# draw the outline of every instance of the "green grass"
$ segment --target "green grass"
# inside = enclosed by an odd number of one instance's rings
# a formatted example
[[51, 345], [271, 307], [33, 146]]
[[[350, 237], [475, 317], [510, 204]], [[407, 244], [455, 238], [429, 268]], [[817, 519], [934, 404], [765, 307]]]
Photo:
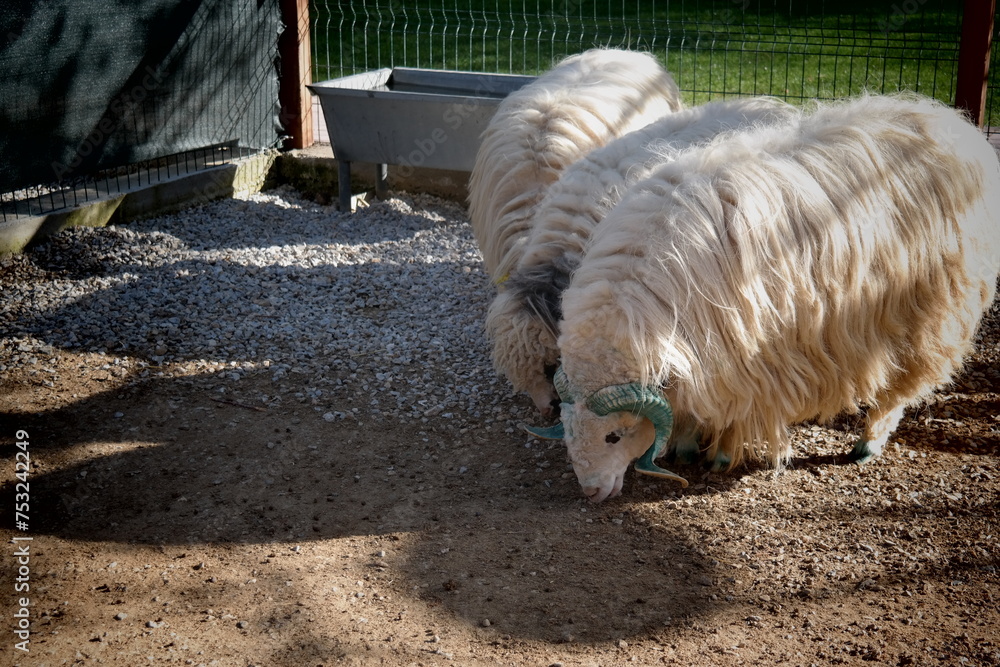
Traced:
[[[914, 90], [952, 104], [954, 100], [961, 15], [959, 4], [945, 0], [881, 0], [832, 2], [719, 0], [651, 2], [487, 0], [460, 3], [456, 0], [334, 2], [313, 0], [314, 79], [321, 80], [379, 68], [397, 66], [537, 74], [562, 57], [598, 45], [648, 50], [658, 56], [678, 82], [687, 103], [696, 104], [730, 95], [772, 94], [794, 102], [842, 97], [866, 90], [878, 92]], [[904, 16], [901, 7], [919, 7], [916, 13]]]

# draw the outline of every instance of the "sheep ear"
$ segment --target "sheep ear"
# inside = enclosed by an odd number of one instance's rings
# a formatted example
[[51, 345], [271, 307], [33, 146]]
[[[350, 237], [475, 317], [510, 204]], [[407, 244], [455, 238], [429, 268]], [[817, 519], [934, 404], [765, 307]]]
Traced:
[[565, 439], [565, 433], [564, 426], [561, 422], [553, 426], [547, 427], [533, 428], [523, 424], [520, 425], [522, 429], [536, 438], [556, 440]]

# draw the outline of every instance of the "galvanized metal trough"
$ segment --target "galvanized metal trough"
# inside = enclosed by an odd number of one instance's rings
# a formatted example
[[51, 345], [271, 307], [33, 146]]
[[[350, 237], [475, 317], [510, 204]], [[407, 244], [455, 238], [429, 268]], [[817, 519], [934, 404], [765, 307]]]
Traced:
[[534, 80], [532, 76], [481, 73], [396, 67], [383, 69], [312, 84], [308, 88], [320, 98], [334, 154], [339, 163], [339, 198], [341, 210], [351, 209], [350, 173], [352, 162], [376, 163], [376, 194], [382, 197], [387, 189], [387, 165], [401, 165], [407, 169], [427, 167], [471, 172], [480, 143], [480, 137], [501, 102], [507, 95]]

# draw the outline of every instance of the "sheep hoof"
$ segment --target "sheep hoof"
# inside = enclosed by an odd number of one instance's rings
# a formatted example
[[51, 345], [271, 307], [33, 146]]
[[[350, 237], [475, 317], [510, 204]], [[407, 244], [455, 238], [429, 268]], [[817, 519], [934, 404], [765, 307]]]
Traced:
[[713, 460], [706, 462], [706, 466], [710, 472], [720, 472], [728, 468], [731, 463], [731, 458], [726, 454], [718, 452]]
[[690, 465], [697, 461], [700, 451], [699, 443], [697, 438], [692, 436], [679, 437], [674, 446], [674, 459], [680, 463]]
[[864, 464], [881, 455], [882, 447], [863, 439], [857, 442], [852, 450], [849, 454], [849, 459], [860, 465]]

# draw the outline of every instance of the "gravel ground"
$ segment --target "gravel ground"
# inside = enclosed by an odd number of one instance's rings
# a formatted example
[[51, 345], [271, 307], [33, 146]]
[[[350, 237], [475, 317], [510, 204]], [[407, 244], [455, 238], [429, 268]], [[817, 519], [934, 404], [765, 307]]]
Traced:
[[[30, 653], [20, 652], [9, 637], [0, 646], [2, 664], [371, 665], [545, 665], [704, 664], [993, 665], [1000, 662], [1000, 524], [1000, 327], [995, 305], [964, 373], [924, 405], [908, 412], [882, 458], [862, 468], [844, 457], [860, 426], [856, 416], [793, 428], [795, 461], [783, 474], [752, 466], [724, 475], [677, 467], [693, 484], [686, 489], [629, 475], [621, 497], [594, 507], [583, 499], [560, 444], [531, 441], [516, 426], [539, 422], [527, 398], [514, 395], [492, 370], [481, 326], [491, 293], [463, 208], [434, 198], [401, 195], [348, 216], [280, 190], [119, 227], [66, 231], [28, 253], [0, 261], [0, 445], [5, 453], [4, 506], [14, 506], [16, 431], [30, 441], [30, 528], [14, 536], [30, 536]], [[2, 613], [17, 607], [11, 540], [0, 573]]]
[[[174, 216], [165, 232], [160, 218], [111, 229], [78, 228], [61, 234], [32, 253], [36, 266], [58, 279], [7, 286], [0, 316], [14, 325], [18, 352], [30, 354], [35, 344], [99, 351], [147, 366], [139, 377], [165, 372], [217, 372], [234, 381], [251, 372], [267, 370], [281, 396], [288, 374], [307, 374], [316, 379], [305, 395], [327, 418], [344, 419], [334, 397], [346, 394], [370, 396], [369, 408], [353, 416], [408, 421], [439, 413], [454, 416], [458, 424], [491, 422], [506, 388], [494, 378], [482, 334], [483, 311], [491, 294], [462, 209], [437, 199], [395, 199], [348, 216], [297, 199], [295, 192], [285, 191], [244, 200], [230, 200]], [[16, 365], [23, 357], [14, 355], [9, 363]]]

